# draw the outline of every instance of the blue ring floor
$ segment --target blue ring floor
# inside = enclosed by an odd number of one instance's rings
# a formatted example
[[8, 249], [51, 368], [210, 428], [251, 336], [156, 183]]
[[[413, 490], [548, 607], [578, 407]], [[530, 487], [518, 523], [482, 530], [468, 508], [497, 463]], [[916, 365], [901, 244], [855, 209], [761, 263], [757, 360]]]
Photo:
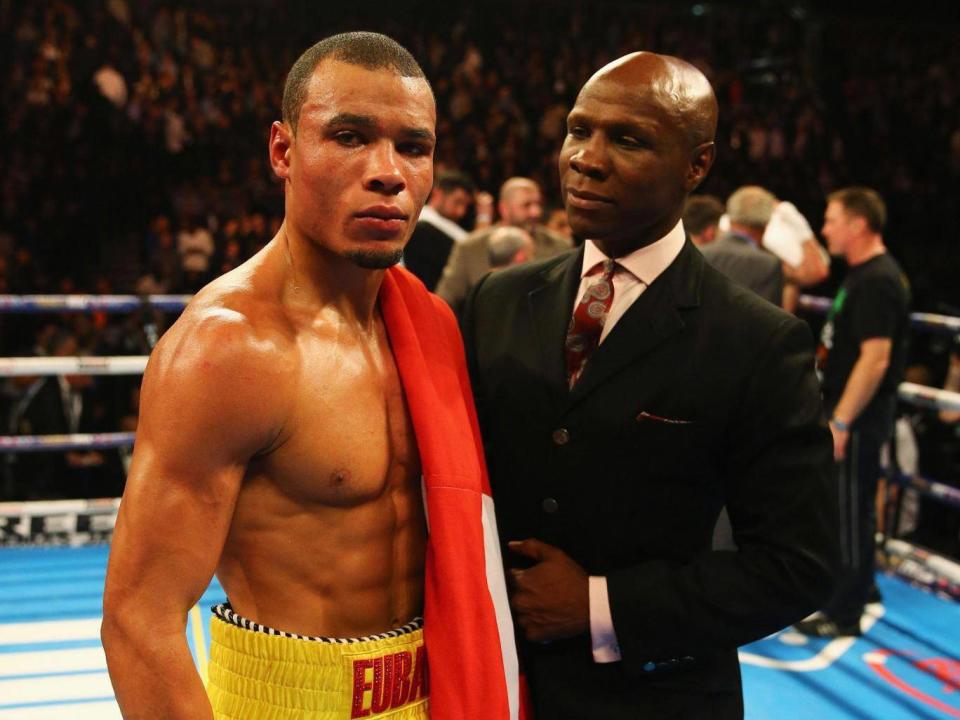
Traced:
[[[884, 603], [870, 607], [863, 625], [869, 628], [863, 637], [811, 640], [788, 630], [740, 649], [747, 720], [930, 720], [960, 717], [960, 605], [917, 590], [896, 577], [877, 576]], [[0, 548], [0, 720], [113, 720], [121, 717], [114, 698], [99, 637], [103, 585], [109, 548], [103, 545], [77, 548]], [[188, 619], [187, 640], [199, 668], [204, 668], [209, 647], [209, 607], [225, 598], [221, 587], [214, 581]]]

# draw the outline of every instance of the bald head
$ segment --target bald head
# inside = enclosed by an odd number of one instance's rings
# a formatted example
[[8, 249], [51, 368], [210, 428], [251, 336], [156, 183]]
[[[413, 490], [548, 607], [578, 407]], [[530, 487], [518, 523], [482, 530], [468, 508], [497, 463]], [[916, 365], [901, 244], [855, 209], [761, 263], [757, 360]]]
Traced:
[[500, 189], [498, 199], [498, 207], [502, 223], [523, 228], [532, 233], [542, 215], [542, 198], [539, 185], [531, 179], [523, 177], [512, 177], [503, 183]]
[[609, 257], [618, 257], [662, 238], [678, 224], [688, 195], [706, 178], [715, 158], [714, 138], [717, 124], [717, 102], [709, 82], [700, 71], [687, 62], [672, 57], [642, 52], [629, 54], [601, 68], [583, 87], [567, 119], [567, 135], [559, 157], [561, 188], [571, 226], [578, 237], [593, 239]]
[[580, 93], [586, 92], [595, 83], [608, 80], [629, 88], [635, 88], [638, 95], [645, 94], [659, 105], [685, 133], [692, 147], [713, 141], [716, 133], [718, 113], [718, 104], [712, 87], [701, 71], [691, 64], [676, 57], [648, 52], [635, 52], [613, 61], [596, 72], [584, 86]]
[[498, 201], [509, 201], [514, 194], [519, 190], [531, 190], [539, 193], [539, 187], [537, 183], [529, 178], [516, 176], [508, 179], [501, 185], [498, 196]]

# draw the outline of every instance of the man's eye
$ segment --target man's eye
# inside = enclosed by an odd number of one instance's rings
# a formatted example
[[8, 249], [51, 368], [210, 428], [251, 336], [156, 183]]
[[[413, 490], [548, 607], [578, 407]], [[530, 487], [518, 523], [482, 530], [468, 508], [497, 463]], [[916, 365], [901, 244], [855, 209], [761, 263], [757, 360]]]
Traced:
[[336, 133], [334, 137], [336, 141], [342, 145], [350, 147], [358, 146], [363, 143], [363, 138], [358, 133], [351, 131], [341, 131]]
[[647, 143], [633, 136], [625, 135], [618, 138], [618, 142], [625, 147], [636, 148], [647, 147]]
[[431, 148], [428, 146], [421, 143], [403, 143], [398, 146], [398, 150], [403, 154], [416, 157], [420, 157], [428, 155], [431, 153]]
[[586, 138], [589, 134], [587, 129], [581, 126], [571, 126], [568, 130], [568, 134], [573, 137], [578, 138]]

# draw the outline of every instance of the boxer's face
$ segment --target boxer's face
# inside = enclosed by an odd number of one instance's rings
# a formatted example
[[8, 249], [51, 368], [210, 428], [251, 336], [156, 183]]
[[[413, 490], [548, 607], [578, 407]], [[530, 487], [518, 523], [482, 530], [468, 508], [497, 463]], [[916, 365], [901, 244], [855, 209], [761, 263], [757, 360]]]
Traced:
[[438, 213], [442, 216], [455, 222], [461, 221], [470, 208], [473, 201], [472, 195], [463, 189], [459, 188], [453, 188], [450, 192], [445, 192], [438, 188], [434, 191], [438, 196], [435, 206]]
[[433, 154], [436, 117], [433, 96], [425, 79], [402, 77], [389, 69], [373, 70], [333, 60], [321, 61], [310, 80], [295, 134], [285, 124], [275, 123], [271, 133], [271, 157], [275, 171], [285, 180], [287, 222], [314, 244], [341, 257], [347, 257], [363, 267], [374, 268], [387, 267], [398, 261], [433, 184]]

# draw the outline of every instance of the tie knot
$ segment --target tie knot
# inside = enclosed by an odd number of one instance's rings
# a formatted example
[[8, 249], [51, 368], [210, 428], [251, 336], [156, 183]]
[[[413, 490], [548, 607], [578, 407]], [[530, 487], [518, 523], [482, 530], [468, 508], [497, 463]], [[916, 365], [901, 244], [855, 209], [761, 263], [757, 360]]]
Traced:
[[587, 274], [588, 277], [602, 274], [604, 276], [609, 279], [614, 275], [618, 267], [618, 265], [615, 260], [609, 258], [592, 267]]

